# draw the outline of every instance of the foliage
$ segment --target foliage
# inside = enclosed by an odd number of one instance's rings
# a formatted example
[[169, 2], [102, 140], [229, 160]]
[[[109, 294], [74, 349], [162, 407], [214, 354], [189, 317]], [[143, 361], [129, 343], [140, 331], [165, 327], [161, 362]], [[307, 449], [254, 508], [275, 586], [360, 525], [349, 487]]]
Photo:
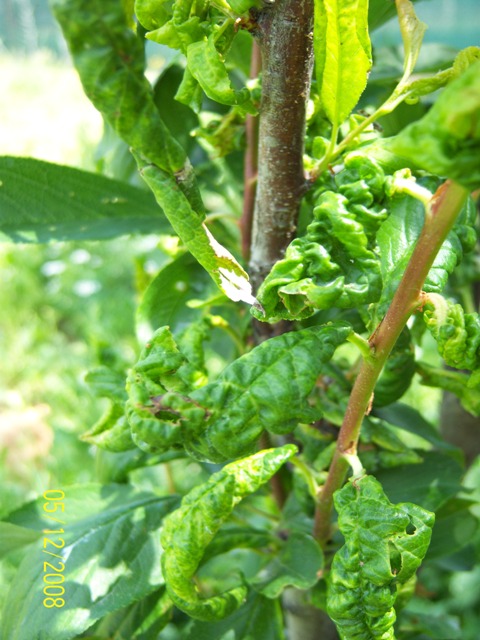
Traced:
[[[379, 0], [278, 0], [173, 0], [50, 0], [88, 97], [107, 123], [102, 150], [116, 159], [110, 166], [117, 179], [30, 158], [0, 158], [0, 229], [3, 240], [17, 243], [6, 260], [22, 262], [22, 243], [99, 240], [130, 234], [154, 234], [149, 254], [138, 237], [121, 240], [122, 255], [110, 258], [108, 244], [98, 250], [111, 265], [136, 259], [129, 283], [105, 266], [102, 303], [94, 319], [74, 296], [75, 288], [68, 279], [61, 283], [65, 308], [52, 309], [46, 333], [58, 324], [70, 342], [82, 344], [78, 367], [92, 366], [85, 378], [97, 400], [89, 400], [83, 383], [73, 382], [65, 410], [82, 424], [82, 461], [90, 462], [87, 445], [97, 451], [98, 469], [61, 488], [62, 502], [49, 498], [47, 480], [25, 504], [3, 505], [0, 532], [9, 589], [2, 608], [2, 639], [80, 638], [278, 640], [317, 637], [319, 628], [333, 623], [343, 639], [459, 637], [459, 619], [469, 640], [477, 627], [459, 600], [450, 600], [446, 616], [436, 608], [436, 578], [458, 584], [446, 571], [473, 568], [479, 553], [478, 463], [465, 474], [462, 452], [449, 444], [412, 404], [417, 382], [457, 394], [466, 410], [479, 416], [480, 322], [469, 292], [475, 280], [476, 207], [470, 193], [479, 189], [479, 48], [471, 47], [416, 75], [425, 29], [409, 0], [395, 0], [405, 56], [388, 80], [389, 96], [382, 95], [372, 62], [371, 33], [394, 9]], [[285, 83], [299, 61], [290, 51], [313, 46], [308, 33], [299, 33], [291, 16], [308, 4], [315, 7], [311, 19], [316, 74], [309, 93], [299, 97], [307, 117], [295, 124], [306, 175], [282, 162], [283, 147], [271, 132], [254, 131], [273, 94], [285, 108], [276, 118], [292, 118]], [[257, 134], [261, 159], [278, 183], [297, 180], [286, 209], [289, 227], [275, 226], [275, 211], [262, 219], [262, 168], [254, 211], [248, 205], [252, 181], [241, 182], [242, 168], [253, 170]], [[248, 265], [239, 257], [251, 227], [266, 249]], [[174, 51], [155, 79], [144, 71], [159, 44]], [[23, 288], [42, 309], [42, 292], [33, 266]], [[402, 112], [404, 120], [392, 136], [384, 136], [378, 124]], [[273, 67], [264, 47], [271, 44], [285, 51], [284, 68]], [[51, 244], [46, 250], [67, 261], [71, 246]], [[45, 367], [62, 374], [64, 362], [48, 357]], [[19, 301], [18, 317], [23, 326], [34, 323]], [[15, 384], [21, 364], [12, 363], [8, 383]], [[288, 604], [291, 592], [304, 601], [299, 609]], [[264, 48], [264, 69], [258, 74], [258, 47]], [[132, 296], [139, 298], [134, 327]], [[240, 226], [242, 187], [246, 205]], [[12, 336], [17, 326], [5, 315]], [[60, 564], [44, 569], [51, 556]], [[419, 110], [404, 104], [421, 101]]]

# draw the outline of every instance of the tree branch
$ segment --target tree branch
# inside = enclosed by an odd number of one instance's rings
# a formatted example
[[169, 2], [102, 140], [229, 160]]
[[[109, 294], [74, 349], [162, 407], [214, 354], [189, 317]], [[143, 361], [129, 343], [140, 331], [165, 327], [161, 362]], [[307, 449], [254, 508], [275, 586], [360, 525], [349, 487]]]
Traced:
[[[252, 225], [255, 200], [258, 163], [258, 117], [248, 114], [246, 117], [245, 132], [246, 136], [246, 146], [244, 162], [244, 194], [243, 213], [240, 222], [240, 226], [242, 234], [242, 253], [245, 260], [249, 260], [252, 237]], [[261, 51], [258, 43], [255, 39], [253, 43], [250, 71], [250, 78], [256, 78], [261, 70]]]
[[300, 204], [305, 188], [303, 161], [306, 104], [309, 95], [313, 57], [313, 0], [277, 0], [273, 5], [264, 9], [258, 16], [258, 34], [262, 56], [263, 79], [262, 84], [262, 100], [260, 113], [258, 161], [259, 165], [251, 248], [250, 271], [253, 286], [255, 291], [276, 261], [282, 257], [295, 232]]
[[409, 317], [421, 304], [422, 287], [436, 256], [452, 227], [469, 194], [463, 187], [450, 180], [440, 186], [427, 207], [424, 226], [396, 293], [384, 318], [370, 338], [371, 357], [365, 358], [354, 385], [337, 442], [337, 447], [326, 482], [320, 495], [316, 511], [314, 534], [318, 541], [325, 545], [330, 536], [330, 520], [333, 503], [333, 493], [341, 487], [345, 479], [349, 464], [343, 454], [356, 454], [360, 430], [364, 415], [368, 412], [376, 382], [390, 353]]

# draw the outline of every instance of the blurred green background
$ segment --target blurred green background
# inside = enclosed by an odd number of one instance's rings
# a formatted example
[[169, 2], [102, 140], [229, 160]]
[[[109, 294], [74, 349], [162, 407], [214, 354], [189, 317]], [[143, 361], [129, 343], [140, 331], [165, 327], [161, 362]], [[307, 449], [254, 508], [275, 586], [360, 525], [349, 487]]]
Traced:
[[[104, 401], [92, 396], [83, 378], [88, 370], [102, 363], [123, 369], [136, 358], [137, 348], [134, 318], [138, 296], [165, 258], [155, 237], [129, 237], [106, 242], [61, 243], [40, 246], [0, 244], [0, 516], [47, 489], [97, 479], [110, 480], [109, 454], [100, 454], [77, 438], [99, 418], [105, 408]], [[66, 46], [44, 0], [0, 0], [0, 154], [28, 156], [91, 170], [112, 172], [103, 155], [106, 146], [99, 147], [103, 132], [103, 121], [84, 95], [77, 77], [69, 62]], [[459, 48], [480, 42], [480, 0], [425, 0], [418, 4], [418, 14], [429, 26], [425, 41]], [[448, 600], [441, 601], [450, 613], [464, 615], [465, 640], [478, 639], [478, 615], [471, 610], [480, 597], [480, 570], [456, 572], [444, 585]], [[417, 384], [410, 392], [409, 400], [434, 422], [438, 419], [439, 394]], [[401, 41], [397, 23], [393, 20], [373, 35], [377, 59], [381, 59], [386, 47], [397, 47]], [[9, 581], [15, 569], [15, 559], [0, 564], [0, 593]], [[469, 475], [470, 487], [479, 486], [479, 464]], [[149, 61], [156, 69], [162, 64], [161, 57]]]

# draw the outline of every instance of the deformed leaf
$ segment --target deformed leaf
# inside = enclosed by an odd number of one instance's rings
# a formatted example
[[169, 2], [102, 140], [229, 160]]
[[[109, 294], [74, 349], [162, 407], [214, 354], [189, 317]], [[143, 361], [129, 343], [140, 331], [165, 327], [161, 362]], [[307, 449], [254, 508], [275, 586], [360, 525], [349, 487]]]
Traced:
[[370, 475], [352, 480], [333, 496], [337, 510], [339, 527], [345, 539], [345, 545], [335, 554], [328, 583], [327, 608], [329, 614], [336, 624], [342, 640], [369, 639], [394, 640], [393, 626], [396, 619], [394, 606], [398, 591], [398, 587], [412, 578], [426, 554], [430, 541], [435, 515], [414, 504], [404, 503], [393, 505], [384, 494], [381, 484]]
[[209, 273], [218, 286], [232, 300], [256, 304], [256, 300], [252, 294], [252, 290], [247, 274], [230, 252], [217, 242], [204, 223], [200, 214], [195, 211], [179, 185], [180, 180], [176, 178], [152, 164], [146, 164], [137, 156], [141, 175], [152, 190], [158, 203], [164, 210], [167, 217], [175, 230], [192, 254]]
[[421, 381], [423, 385], [439, 388], [454, 394], [458, 397], [463, 408], [474, 416], [480, 416], [480, 397], [478, 381], [476, 379], [478, 371], [471, 375], [458, 371], [449, 370], [445, 368], [438, 368], [430, 366], [425, 363], [421, 363], [416, 367], [421, 377]]
[[[127, 414], [135, 444], [149, 451], [163, 451], [171, 447], [184, 447], [193, 457], [215, 461], [222, 461], [246, 455], [251, 452], [263, 429], [282, 434], [294, 430], [299, 422], [311, 422], [319, 417], [319, 411], [308, 404], [308, 398], [314, 387], [318, 376], [339, 345], [345, 341], [351, 331], [348, 325], [334, 324], [287, 333], [266, 341], [232, 363], [214, 381], [195, 389], [182, 380], [183, 371], [195, 370], [186, 355], [180, 354], [184, 349], [181, 342], [176, 344], [167, 328], [159, 329], [130, 375], [128, 386], [130, 399], [127, 405]], [[143, 365], [145, 361], [149, 362], [149, 370]]]
[[452, 304], [438, 294], [430, 294], [427, 298], [423, 316], [426, 324], [436, 341], [439, 352], [447, 365], [459, 369], [475, 370], [480, 368], [480, 316], [476, 313], [465, 313], [460, 304]]
[[328, 309], [334, 306], [342, 308], [353, 308], [379, 300], [381, 289], [380, 261], [376, 251], [376, 231], [387, 214], [383, 205], [385, 175], [380, 165], [361, 154], [352, 154], [345, 159], [345, 169], [335, 176], [335, 185], [338, 191], [328, 190], [320, 192], [314, 201], [313, 218], [304, 236], [294, 239], [287, 248], [284, 258], [276, 263], [259, 289], [258, 298], [264, 309], [265, 315], [254, 309], [254, 315], [258, 320], [301, 319], [311, 316], [317, 309]]
[[152, 88], [144, 74], [144, 54], [142, 41], [129, 27], [128, 20], [121, 3], [116, 0], [51, 0], [52, 10], [63, 31], [86, 94], [95, 106], [104, 116], [121, 138], [164, 170], [175, 172], [181, 169], [186, 161], [185, 152], [166, 127], [155, 105]]
[[405, 53], [404, 66], [404, 72], [406, 76], [412, 73], [416, 64], [427, 26], [417, 18], [411, 0], [396, 0], [396, 5]]
[[164, 551], [162, 562], [163, 572], [169, 593], [176, 606], [196, 619], [207, 621], [222, 618], [228, 616], [245, 602], [247, 588], [243, 585], [221, 594], [203, 598], [193, 579], [207, 547], [222, 524], [228, 518], [236, 504], [249, 494], [254, 492], [263, 484], [290, 458], [296, 453], [296, 446], [286, 445], [279, 448], [262, 451], [252, 456], [227, 465], [220, 471], [212, 475], [208, 482], [193, 489], [182, 501], [181, 507], [166, 518], [161, 534], [161, 541]]
[[125, 409], [123, 404], [113, 403], [97, 423], [94, 424], [91, 429], [81, 436], [82, 440], [112, 452], [121, 452], [130, 450], [135, 448], [135, 444], [132, 439], [130, 426], [125, 417]]
[[348, 116], [357, 103], [366, 86], [368, 74], [372, 64], [370, 39], [368, 33], [368, 0], [315, 0], [314, 48], [315, 52], [317, 79], [322, 105], [326, 115], [336, 129]]
[[209, 98], [225, 105], [237, 105], [243, 108], [246, 112], [255, 114], [256, 110], [251, 102], [249, 90], [245, 87], [239, 91], [234, 90], [230, 81], [225, 64], [215, 46], [215, 33], [208, 38], [190, 44], [187, 50], [187, 63], [189, 69]]

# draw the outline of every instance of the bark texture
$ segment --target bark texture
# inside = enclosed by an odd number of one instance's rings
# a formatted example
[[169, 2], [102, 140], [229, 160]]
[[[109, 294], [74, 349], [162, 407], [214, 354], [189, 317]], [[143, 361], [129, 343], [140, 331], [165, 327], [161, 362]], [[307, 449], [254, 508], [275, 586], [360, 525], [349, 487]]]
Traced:
[[313, 58], [313, 0], [279, 0], [259, 13], [257, 34], [262, 54], [262, 100], [260, 114], [258, 159], [258, 177], [251, 246], [250, 274], [254, 290], [259, 286], [275, 262], [282, 257], [295, 232], [301, 200], [305, 190], [305, 180], [303, 166], [306, 103], [309, 96]]

